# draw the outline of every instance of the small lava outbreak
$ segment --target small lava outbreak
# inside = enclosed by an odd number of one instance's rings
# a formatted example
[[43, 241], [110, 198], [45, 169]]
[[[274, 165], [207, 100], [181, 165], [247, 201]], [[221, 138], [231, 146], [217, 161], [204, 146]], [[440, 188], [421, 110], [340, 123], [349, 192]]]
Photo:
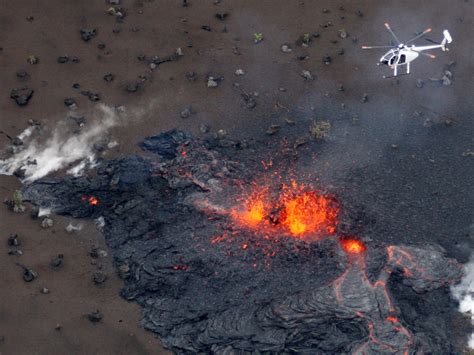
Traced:
[[96, 197], [92, 196], [82, 196], [81, 199], [81, 201], [86, 202], [90, 205], [93, 206], [95, 206], [99, 204], [99, 200]]
[[322, 234], [326, 235], [335, 233], [338, 221], [339, 205], [335, 199], [310, 188], [293, 180], [288, 185], [284, 184], [277, 192], [272, 192], [270, 187], [254, 185], [253, 191], [249, 193], [249, 197], [243, 199], [241, 205], [233, 209], [231, 213], [234, 222], [255, 230], [268, 231], [269, 228], [278, 228], [280, 232], [299, 238], [304, 239]]

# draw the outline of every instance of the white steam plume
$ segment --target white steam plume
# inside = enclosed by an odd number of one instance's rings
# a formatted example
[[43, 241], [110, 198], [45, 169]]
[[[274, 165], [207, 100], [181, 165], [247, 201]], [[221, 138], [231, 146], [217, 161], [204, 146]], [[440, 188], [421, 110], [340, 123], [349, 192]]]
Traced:
[[[464, 270], [464, 276], [460, 283], [451, 287], [451, 291], [455, 299], [459, 301], [459, 311], [466, 314], [471, 317], [471, 323], [474, 327], [474, 256], [472, 256], [470, 262], [465, 265]], [[471, 334], [468, 343], [469, 348], [474, 349], [474, 334]]]
[[54, 131], [52, 137], [43, 144], [35, 140], [28, 144], [26, 148], [13, 156], [5, 160], [0, 160], [0, 174], [11, 175], [19, 169], [24, 171], [24, 182], [32, 182], [49, 174], [65, 167], [69, 164], [85, 158], [90, 161], [94, 161], [94, 143], [98, 142], [109, 129], [119, 124], [120, 118], [115, 110], [105, 105], [99, 105], [100, 110], [103, 117], [99, 122], [91, 124], [89, 128], [82, 130], [79, 134], [66, 137], [61, 130], [57, 129]]

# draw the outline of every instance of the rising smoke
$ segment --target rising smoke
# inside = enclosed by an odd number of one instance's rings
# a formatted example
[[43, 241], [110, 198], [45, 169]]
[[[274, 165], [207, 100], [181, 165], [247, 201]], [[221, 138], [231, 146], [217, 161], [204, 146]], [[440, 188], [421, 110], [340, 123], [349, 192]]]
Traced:
[[[101, 119], [93, 123], [78, 134], [66, 135], [64, 127], [59, 127], [54, 130], [51, 137], [43, 144], [34, 139], [26, 145], [24, 149], [5, 160], [0, 160], [0, 174], [11, 175], [17, 171], [22, 170], [24, 178], [22, 182], [29, 183], [61, 169], [75, 162], [79, 162], [78, 166], [70, 169], [70, 173], [78, 175], [82, 169], [95, 160], [95, 151], [94, 144], [100, 141], [111, 128], [120, 124], [123, 118], [117, 110], [105, 105], [98, 105], [98, 111]], [[20, 140], [26, 138], [32, 134], [33, 129], [30, 127], [19, 136]]]
[[[471, 317], [471, 323], [474, 327], [474, 254], [471, 258], [470, 262], [465, 265], [464, 270], [464, 277], [460, 283], [456, 285], [451, 287], [451, 291], [454, 297], [459, 303], [459, 311]], [[474, 334], [471, 334], [468, 345], [470, 349], [474, 349]]]

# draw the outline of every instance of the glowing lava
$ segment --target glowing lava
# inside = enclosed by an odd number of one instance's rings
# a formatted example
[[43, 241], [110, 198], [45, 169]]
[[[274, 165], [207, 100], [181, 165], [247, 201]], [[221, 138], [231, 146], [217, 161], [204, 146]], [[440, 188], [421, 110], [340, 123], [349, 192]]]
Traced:
[[279, 193], [275, 193], [271, 196], [269, 187], [254, 187], [254, 191], [245, 199], [242, 207], [233, 210], [231, 214], [234, 220], [240, 224], [253, 229], [260, 229], [277, 228], [282, 229], [294, 236], [300, 237], [307, 234], [329, 233], [331, 234], [336, 231], [337, 219], [339, 208], [333, 199], [314, 190], [309, 189], [303, 185], [299, 185], [293, 180], [290, 185], [283, 185]]
[[359, 240], [355, 239], [342, 239], [340, 243], [345, 252], [351, 254], [358, 254], [363, 253], [366, 249], [365, 245]]
[[84, 202], [88, 201], [89, 205], [94, 206], [98, 205], [99, 201], [96, 197], [92, 196], [82, 196], [81, 199]]

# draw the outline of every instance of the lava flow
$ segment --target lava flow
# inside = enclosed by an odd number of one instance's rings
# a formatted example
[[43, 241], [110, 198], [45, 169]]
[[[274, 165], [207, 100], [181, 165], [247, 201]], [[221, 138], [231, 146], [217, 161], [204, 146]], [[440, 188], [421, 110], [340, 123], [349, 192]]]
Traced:
[[293, 236], [299, 237], [303, 237], [309, 234], [316, 235], [321, 233], [328, 234], [333, 234], [336, 230], [339, 207], [336, 201], [330, 197], [292, 181], [290, 185], [283, 185], [280, 193], [271, 195], [269, 187], [255, 187], [253, 192], [243, 201], [243, 206], [232, 211], [231, 215], [236, 222], [246, 227], [254, 229], [264, 228], [279, 228]]
[[[387, 246], [387, 263], [375, 282], [371, 282], [366, 274], [365, 245], [359, 239], [340, 239], [340, 245], [349, 257], [349, 265], [345, 272], [334, 282], [334, 293], [339, 304], [351, 308], [356, 316], [365, 320], [369, 335], [367, 342], [361, 345], [354, 353], [359, 354], [371, 353], [368, 349], [393, 353], [402, 349], [406, 355], [415, 342], [412, 333], [400, 323], [389, 292], [387, 288], [387, 282], [391, 274], [396, 270], [400, 270], [405, 278], [415, 278], [420, 282], [432, 282], [433, 276], [415, 262], [415, 258], [407, 249], [395, 246]], [[367, 304], [375, 304], [379, 307], [368, 307]], [[446, 280], [447, 284], [455, 280]], [[373, 298], [373, 302], [366, 301]]]

